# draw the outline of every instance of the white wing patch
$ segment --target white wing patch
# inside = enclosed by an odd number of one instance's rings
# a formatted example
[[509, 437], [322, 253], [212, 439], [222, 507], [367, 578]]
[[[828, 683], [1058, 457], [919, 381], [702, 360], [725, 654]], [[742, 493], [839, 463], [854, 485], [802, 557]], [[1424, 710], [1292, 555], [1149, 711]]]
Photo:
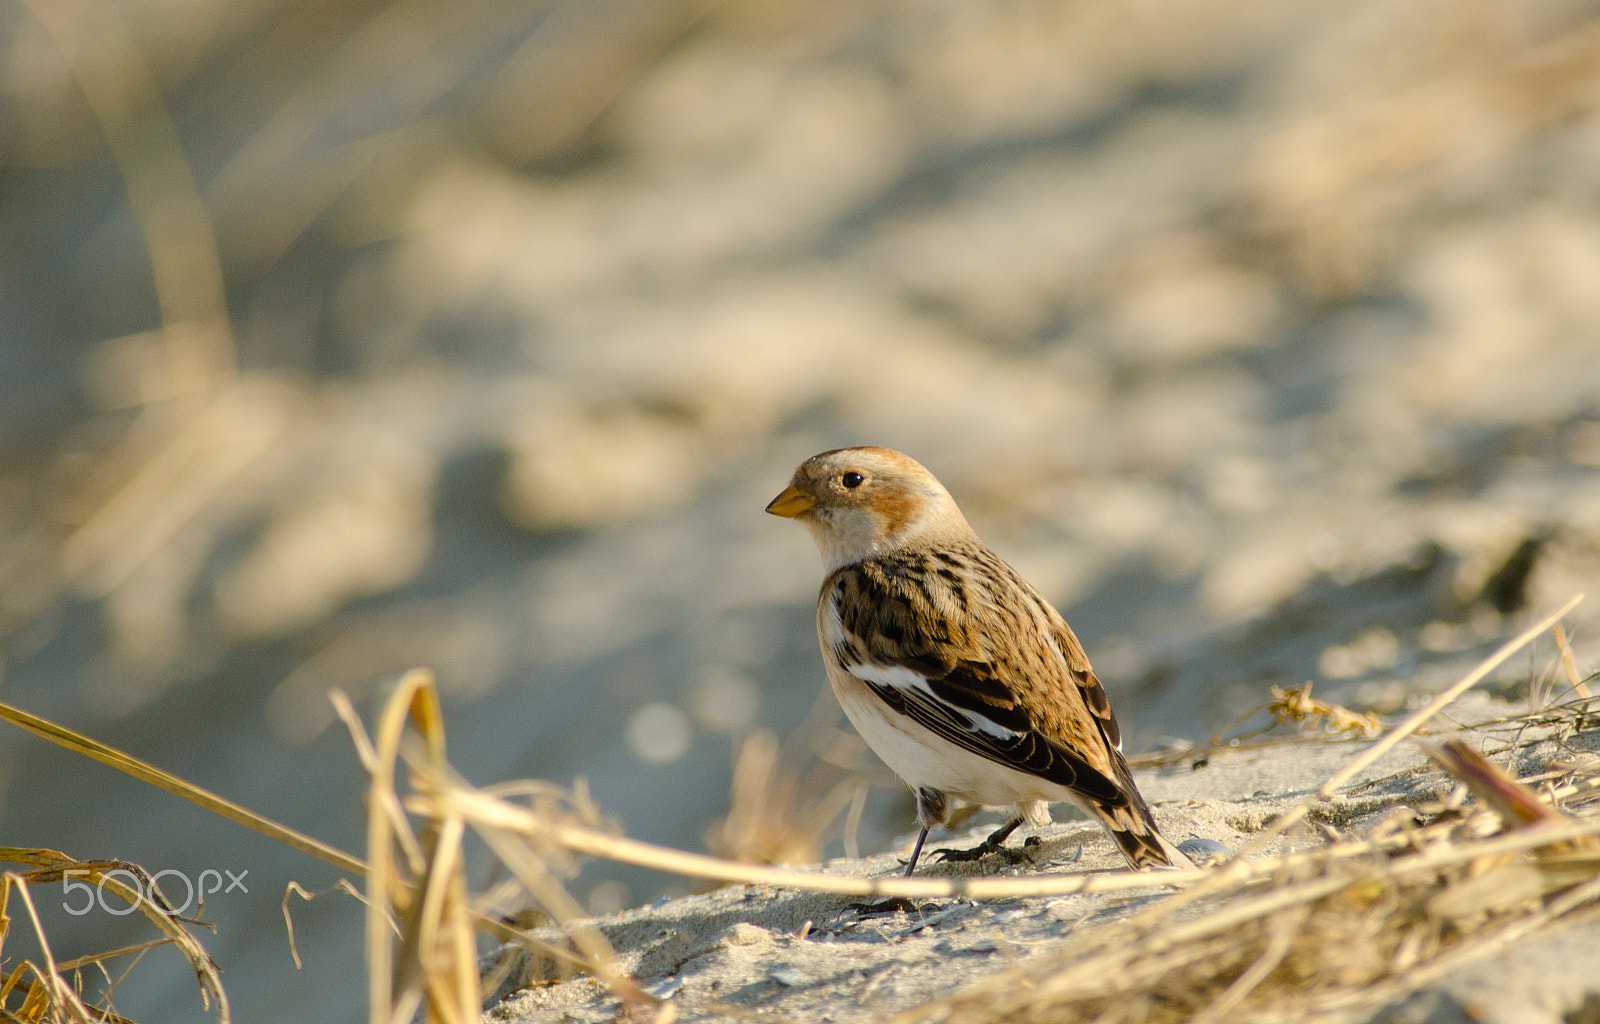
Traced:
[[[904, 666], [867, 663], [845, 665], [847, 673], [865, 682], [906, 691], [913, 691], [922, 699], [942, 707], [965, 722], [968, 728], [1003, 741], [1016, 740], [1021, 733], [1001, 725], [984, 715], [952, 704], [935, 694], [924, 675]], [[822, 639], [829, 648], [841, 649], [851, 639], [844, 628], [839, 608], [839, 594], [836, 589], [828, 601], [822, 624]], [[858, 650], [866, 645], [857, 643]]]
[[844, 644], [846, 637], [839, 608], [839, 591], [836, 587], [829, 598], [823, 624], [823, 640], [826, 647], [831, 648], [838, 648]]
[[853, 675], [866, 682], [908, 690], [916, 690], [928, 698], [938, 700], [930, 689], [927, 678], [919, 673], [901, 666], [889, 666], [873, 664], [861, 664], [851, 666], [848, 671]]
[[938, 705], [967, 723], [969, 728], [1000, 740], [1008, 741], [1017, 739], [1021, 733], [1003, 726], [984, 715], [949, 703], [934, 693], [926, 677], [911, 669], [900, 666], [865, 663], [849, 666], [848, 672], [857, 678], [876, 685], [916, 692], [922, 699]]

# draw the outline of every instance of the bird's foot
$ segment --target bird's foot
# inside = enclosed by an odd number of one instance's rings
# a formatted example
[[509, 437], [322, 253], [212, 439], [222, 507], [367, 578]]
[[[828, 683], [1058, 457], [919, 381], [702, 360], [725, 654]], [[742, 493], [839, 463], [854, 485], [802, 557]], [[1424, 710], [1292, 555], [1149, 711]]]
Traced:
[[895, 897], [866, 902], [858, 902], [847, 905], [843, 910], [853, 912], [859, 918], [884, 916], [896, 913], [916, 913], [920, 910], [912, 901], [904, 897]]
[[991, 855], [996, 855], [1002, 858], [1007, 866], [1013, 866], [1032, 863], [1035, 854], [1043, 844], [1037, 836], [1030, 836], [1020, 848], [1005, 846], [991, 838], [970, 849], [962, 850], [943, 848], [932, 851], [944, 862], [972, 862], [979, 861]]

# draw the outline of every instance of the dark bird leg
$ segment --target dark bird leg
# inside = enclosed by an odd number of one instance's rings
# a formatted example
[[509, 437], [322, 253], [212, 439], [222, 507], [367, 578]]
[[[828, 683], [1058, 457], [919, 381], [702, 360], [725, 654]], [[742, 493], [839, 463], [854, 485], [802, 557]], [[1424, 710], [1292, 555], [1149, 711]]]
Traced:
[[924, 826], [919, 833], [907, 868], [905, 873], [905, 877], [910, 877], [913, 873], [922, 852], [925, 841], [929, 831], [928, 827]]
[[[916, 792], [918, 819], [921, 827], [904, 877], [910, 877], [919, 861], [929, 831], [933, 825], [943, 823], [948, 816], [949, 800], [943, 792], [929, 788], [918, 788]], [[875, 901], [850, 904], [846, 909], [852, 910], [861, 916], [874, 916], [897, 912], [914, 912], [917, 906], [902, 896]]]
[[950, 800], [944, 792], [928, 787], [918, 787], [915, 792], [918, 821], [921, 828], [906, 873], [907, 878], [912, 875], [922, 852], [925, 840], [931, 827], [944, 824], [948, 819], [950, 811]]
[[990, 854], [998, 854], [1004, 858], [1008, 864], [1030, 863], [1031, 859], [1025, 849], [1006, 848], [1001, 844], [1026, 820], [1024, 816], [1018, 815], [1004, 824], [977, 846], [968, 850], [940, 849], [935, 851], [944, 862], [966, 862], [977, 861]]

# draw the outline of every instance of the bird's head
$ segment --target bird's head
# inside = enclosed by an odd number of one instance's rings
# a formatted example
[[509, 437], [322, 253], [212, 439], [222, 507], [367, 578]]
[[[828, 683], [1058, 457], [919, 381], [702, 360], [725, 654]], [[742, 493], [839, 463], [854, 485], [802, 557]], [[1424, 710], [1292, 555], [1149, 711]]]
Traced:
[[971, 532], [953, 500], [937, 479], [916, 461], [896, 451], [878, 447], [854, 447], [822, 452], [799, 465], [788, 487], [766, 506], [768, 513], [801, 521], [812, 533], [828, 571], [888, 553], [909, 543], [934, 539], [946, 533], [966, 534]]

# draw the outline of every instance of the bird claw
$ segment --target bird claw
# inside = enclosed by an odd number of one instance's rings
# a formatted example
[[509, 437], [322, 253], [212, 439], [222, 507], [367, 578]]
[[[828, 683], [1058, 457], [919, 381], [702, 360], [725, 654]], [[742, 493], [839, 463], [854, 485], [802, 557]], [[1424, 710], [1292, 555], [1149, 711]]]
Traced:
[[896, 913], [917, 913], [919, 908], [906, 897], [893, 897], [870, 902], [858, 902], [847, 905], [844, 910], [853, 912], [860, 918], [883, 916]]
[[975, 847], [965, 850], [942, 848], [932, 851], [942, 862], [951, 863], [979, 861], [990, 855], [999, 855], [1008, 867], [1032, 862], [1035, 849], [1041, 844], [1038, 838], [1030, 836], [1021, 848], [1008, 847], [987, 840]]

